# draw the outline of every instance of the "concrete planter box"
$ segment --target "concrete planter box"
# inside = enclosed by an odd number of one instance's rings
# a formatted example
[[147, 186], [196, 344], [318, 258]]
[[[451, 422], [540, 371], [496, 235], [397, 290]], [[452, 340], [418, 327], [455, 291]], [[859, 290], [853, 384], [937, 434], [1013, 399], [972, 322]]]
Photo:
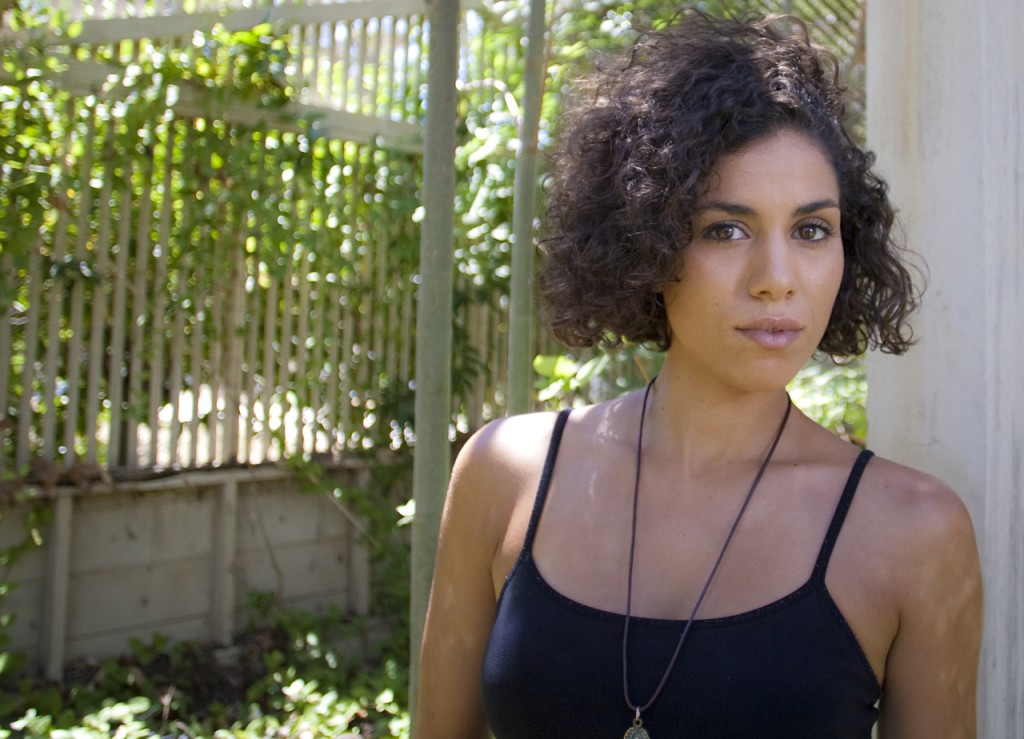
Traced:
[[[249, 623], [246, 595], [253, 591], [273, 592], [281, 606], [315, 611], [334, 606], [354, 615], [370, 612], [371, 575], [368, 552], [360, 541], [357, 519], [331, 496], [301, 492], [293, 475], [284, 469], [262, 468], [189, 472], [141, 482], [92, 485], [91, 489], [53, 487], [54, 523], [44, 531], [44, 546], [25, 555], [10, 568], [7, 578], [18, 584], [3, 603], [4, 611], [16, 614], [9, 648], [27, 653], [30, 669], [60, 680], [66, 662], [78, 658], [94, 659], [126, 653], [131, 637], [148, 641], [156, 631], [174, 640], [194, 640], [227, 646]], [[23, 521], [27, 503], [0, 502], [0, 546], [24, 538]], [[331, 480], [345, 486], [364, 486], [371, 479], [369, 466], [354, 466], [331, 471]]]

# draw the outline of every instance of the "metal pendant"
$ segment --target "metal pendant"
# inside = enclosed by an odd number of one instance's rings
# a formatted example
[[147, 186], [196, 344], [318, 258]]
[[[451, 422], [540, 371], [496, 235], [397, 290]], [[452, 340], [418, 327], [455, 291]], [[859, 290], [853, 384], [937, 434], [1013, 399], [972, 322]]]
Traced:
[[637, 717], [630, 728], [628, 728], [624, 735], [623, 739], [650, 739], [650, 736], [646, 729], [642, 726], [642, 721]]

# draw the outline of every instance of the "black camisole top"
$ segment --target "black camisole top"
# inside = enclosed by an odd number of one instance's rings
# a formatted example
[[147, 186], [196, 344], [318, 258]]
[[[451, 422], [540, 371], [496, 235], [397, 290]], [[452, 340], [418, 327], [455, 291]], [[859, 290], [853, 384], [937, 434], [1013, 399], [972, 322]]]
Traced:
[[[660, 696], [643, 715], [643, 725], [653, 739], [697, 738], [702, 739], [870, 739], [881, 686], [854, 635], [826, 588], [825, 576], [830, 556], [871, 451], [864, 451], [855, 462], [808, 581], [791, 594], [755, 610], [733, 616], [695, 620], [675, 666]], [[522, 551], [503, 586], [483, 665], [483, 699], [488, 722], [495, 739], [620, 739], [634, 719], [623, 696], [622, 643], [624, 615], [590, 607], [565, 597], [545, 582], [532, 557], [532, 544], [543, 509], [567, 413], [558, 416]], [[654, 693], [686, 621], [631, 617], [630, 628], [630, 695], [643, 703]]]

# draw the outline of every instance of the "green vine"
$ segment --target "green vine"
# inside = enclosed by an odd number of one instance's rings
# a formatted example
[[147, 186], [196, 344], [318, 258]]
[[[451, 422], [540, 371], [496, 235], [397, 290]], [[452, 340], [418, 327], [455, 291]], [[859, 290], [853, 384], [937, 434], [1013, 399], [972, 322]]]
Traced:
[[[18, 614], [6, 607], [12, 591], [18, 586], [18, 582], [12, 575], [13, 568], [23, 556], [43, 545], [43, 533], [53, 522], [53, 508], [49, 501], [41, 500], [26, 491], [9, 489], [1, 492], [7, 500], [0, 499], [0, 526], [4, 526], [5, 518], [10, 519], [9, 511], [17, 504], [26, 505], [28, 509], [20, 521], [20, 529], [13, 541], [0, 547], [0, 689], [13, 684], [22, 674], [27, 659], [22, 652], [12, 649], [10, 630]], [[17, 522], [9, 521], [5, 527], [19, 527]]]

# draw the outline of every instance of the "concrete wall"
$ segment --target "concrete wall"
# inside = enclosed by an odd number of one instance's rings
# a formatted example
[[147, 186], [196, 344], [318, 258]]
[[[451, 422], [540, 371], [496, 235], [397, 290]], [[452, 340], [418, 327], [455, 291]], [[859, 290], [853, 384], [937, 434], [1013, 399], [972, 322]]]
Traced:
[[1018, 0], [969, 0], [957, 3], [905, 0], [869, 3], [867, 36], [868, 136], [900, 210], [909, 245], [923, 256], [930, 271], [923, 309], [915, 324], [921, 342], [905, 358], [869, 357], [869, 444], [881, 453], [946, 479], [968, 503], [977, 529], [987, 590], [979, 727], [980, 737], [1024, 737], [1024, 388], [1020, 375], [1024, 365], [1024, 54], [1024, 5]]
[[[10, 647], [26, 653], [32, 667], [59, 679], [66, 661], [80, 657], [96, 658], [127, 653], [130, 637], [148, 641], [156, 631], [174, 640], [190, 639], [226, 644], [249, 623], [247, 596], [252, 591], [275, 592], [279, 605], [316, 611], [333, 605], [353, 615], [370, 611], [370, 563], [351, 516], [326, 496], [298, 491], [294, 478], [278, 470], [193, 472], [135, 484], [118, 484], [113, 490], [99, 482], [91, 491], [56, 488], [54, 524], [44, 531], [45, 545], [18, 560], [9, 574], [19, 584], [3, 602], [4, 611], [16, 614]], [[10, 543], [23, 537], [24, 505], [5, 505], [0, 514], [0, 542]], [[370, 470], [342, 470], [337, 479], [341, 485], [365, 485]]]

